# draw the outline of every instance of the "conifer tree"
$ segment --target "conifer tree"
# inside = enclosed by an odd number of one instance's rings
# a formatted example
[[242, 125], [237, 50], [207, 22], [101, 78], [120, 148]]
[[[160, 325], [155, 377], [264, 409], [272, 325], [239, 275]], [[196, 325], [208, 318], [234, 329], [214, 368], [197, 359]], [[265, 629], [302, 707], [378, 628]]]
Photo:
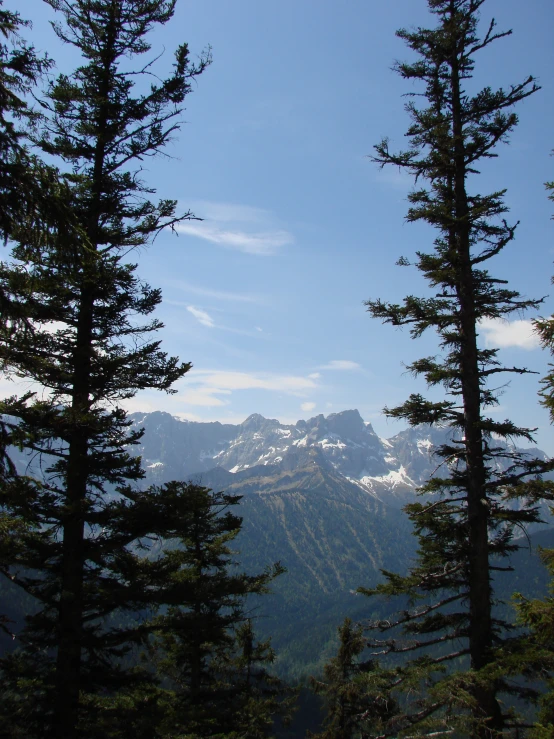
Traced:
[[[25, 320], [2, 334], [0, 359], [14, 375], [42, 386], [44, 395], [4, 401], [2, 411], [18, 421], [11, 428], [23, 448], [42, 457], [44, 477], [23, 497], [17, 487], [2, 488], [1, 506], [22, 526], [2, 531], [2, 572], [36, 598], [42, 606], [21, 637], [34, 659], [35, 677], [44, 679], [36, 691], [44, 716], [30, 720], [27, 736], [60, 736], [71, 739], [79, 734], [80, 700], [84, 694], [117, 687], [129, 672], [121, 661], [138, 631], [116, 626], [107, 630], [101, 625], [117, 609], [128, 612], [139, 609], [144, 602], [148, 564], [136, 549], [151, 530], [143, 498], [137, 499], [136, 484], [143, 476], [139, 459], [128, 450], [142, 435], [132, 430], [120, 403], [146, 387], [171, 392], [171, 387], [191, 366], [165, 354], [151, 334], [162, 326], [158, 320], [136, 320], [150, 315], [160, 301], [160, 292], [139, 281], [126, 255], [135, 248], [149, 244], [155, 235], [193, 215], [177, 213], [175, 201], [150, 202], [151, 190], [140, 180], [140, 161], [161, 152], [179, 126], [179, 114], [193, 79], [205, 69], [209, 56], [191, 64], [186, 43], [177, 49], [172, 74], [166, 79], [137, 91], [136, 83], [150, 73], [151, 60], [139, 60], [150, 48], [145, 36], [156, 25], [168, 23], [173, 14], [176, 0], [46, 0], [64, 19], [54, 27], [61, 40], [75, 47], [83, 63], [72, 75], [59, 75], [42, 101], [42, 134], [34, 142], [63, 169], [67, 191], [64, 199], [72, 218], [52, 222], [40, 239], [29, 238], [37, 221], [13, 235], [12, 263], [1, 265], [0, 278], [1, 294]], [[17, 668], [23, 660], [15, 657], [4, 666], [18, 685]]]
[[318, 695], [323, 696], [327, 710], [323, 731], [317, 734], [307, 733], [314, 739], [352, 739], [352, 737], [366, 736], [366, 731], [373, 730], [395, 712], [394, 702], [389, 700], [388, 695], [380, 696], [376, 688], [375, 682], [371, 680], [371, 690], [369, 695], [365, 687], [366, 676], [373, 671], [375, 664], [372, 660], [361, 660], [362, 655], [366, 648], [362, 625], [354, 625], [348, 617], [338, 630], [340, 645], [336, 656], [324, 667], [324, 680], [311, 678], [311, 688]]
[[256, 642], [252, 619], [248, 618], [236, 627], [235, 633], [234, 654], [225, 667], [225, 672], [231, 692], [234, 697], [232, 714], [229, 724], [236, 736], [246, 739], [263, 739], [273, 735], [275, 717], [279, 717], [283, 725], [287, 726], [291, 719], [295, 706], [297, 691], [289, 687], [277, 676], [269, 672], [268, 667], [275, 661], [275, 655], [269, 640]]
[[[407, 597], [411, 605], [396, 618], [377, 621], [372, 627], [385, 633], [384, 639], [369, 635], [368, 646], [387, 656], [387, 670], [375, 673], [376, 690], [388, 674], [391, 696], [400, 696], [398, 712], [370, 735], [391, 736], [460, 732], [482, 738], [498, 735], [516, 721], [498, 700], [501, 693], [526, 692], [499, 667], [498, 659], [510, 649], [509, 624], [494, 611], [494, 571], [511, 568], [505, 558], [517, 547], [513, 540], [514, 530], [539, 519], [536, 503], [553, 487], [536, 476], [550, 466], [529, 457], [512, 444], [519, 439], [532, 441], [532, 430], [492, 418], [488, 411], [499, 403], [494, 381], [507, 374], [527, 374], [526, 368], [503, 366], [497, 350], [483, 347], [477, 338], [481, 319], [502, 319], [538, 305], [540, 301], [525, 299], [488, 271], [487, 263], [513, 242], [516, 227], [505, 219], [504, 190], [482, 195], [474, 190], [479, 163], [496, 156], [495, 147], [506, 139], [518, 121], [512, 107], [539, 89], [531, 76], [505, 90], [486, 87], [475, 93], [467, 91], [479, 53], [511, 32], [498, 32], [493, 19], [480, 38], [477, 27], [484, 0], [427, 0], [437, 23], [433, 29], [400, 30], [398, 34], [418, 57], [413, 62], [396, 64], [400, 76], [424, 87], [412, 95], [422, 96], [428, 104], [420, 106], [418, 96], [405, 107], [412, 121], [407, 133], [412, 148], [394, 154], [386, 138], [376, 149], [374, 160], [381, 166], [394, 165], [413, 175], [418, 186], [409, 196], [408, 222], [424, 221], [438, 231], [433, 251], [417, 254], [415, 265], [426, 279], [432, 292], [426, 297], [407, 296], [401, 305], [371, 299], [367, 304], [371, 315], [395, 326], [409, 325], [414, 339], [430, 328], [438, 333], [441, 355], [416, 360], [408, 369], [415, 375], [422, 375], [430, 387], [444, 387], [446, 399], [435, 401], [414, 393], [401, 407], [385, 410], [390, 417], [407, 420], [411, 425], [433, 424], [450, 430], [448, 441], [434, 451], [441, 462], [437, 472], [420, 491], [424, 501], [406, 506], [420, 544], [417, 561], [406, 576], [385, 573], [387, 582], [365, 593]], [[414, 653], [413, 659], [401, 665], [391, 660]]]
[[[6, 247], [8, 240], [25, 230], [27, 240], [34, 241], [44, 237], [48, 222], [52, 222], [64, 210], [61, 206], [60, 187], [55, 169], [48, 167], [29, 151], [29, 138], [40, 116], [29, 106], [28, 97], [51, 64], [49, 57], [39, 57], [32, 46], [21, 37], [21, 31], [30, 26], [29, 22], [22, 19], [19, 14], [4, 9], [2, 0], [0, 4], [0, 238]], [[10, 302], [9, 298], [0, 285], [0, 337], [12, 330], [13, 326], [24, 318]], [[65, 211], [68, 229], [71, 224]], [[0, 366], [6, 369], [5, 359]]]
[[172, 543], [157, 564], [166, 574], [165, 583], [156, 599], [168, 609], [156, 618], [151, 626], [156, 636], [153, 650], [159, 671], [169, 689], [161, 730], [163, 736], [230, 736], [234, 735], [251, 739], [267, 736], [274, 716], [288, 710], [287, 691], [279, 679], [269, 675], [261, 666], [274, 658], [268, 643], [256, 644], [252, 624], [246, 613], [248, 596], [266, 592], [271, 580], [284, 571], [278, 564], [260, 574], [248, 575], [239, 571], [230, 546], [240, 530], [242, 519], [229, 510], [239, 502], [239, 497], [211, 491], [198, 485], [173, 482], [154, 489], [168, 522], [160, 526]]

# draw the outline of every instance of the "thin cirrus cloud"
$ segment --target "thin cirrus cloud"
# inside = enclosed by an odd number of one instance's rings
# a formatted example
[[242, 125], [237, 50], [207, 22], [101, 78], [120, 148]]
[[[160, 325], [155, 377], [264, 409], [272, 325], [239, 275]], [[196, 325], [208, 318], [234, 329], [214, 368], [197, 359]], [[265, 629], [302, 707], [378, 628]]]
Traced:
[[255, 330], [246, 330], [217, 324], [210, 314], [204, 310], [191, 305], [184, 304], [179, 301], [166, 301], [166, 303], [174, 305], [185, 305], [187, 311], [192, 314], [197, 321], [202, 325], [212, 329], [214, 328], [223, 331], [258, 339], [269, 339], [261, 327], [255, 327]]
[[356, 362], [348, 360], [333, 360], [324, 365], [320, 366], [320, 369], [325, 370], [344, 370], [348, 371], [361, 369], [360, 364]]
[[533, 328], [533, 323], [529, 320], [521, 320], [509, 321], [501, 319], [484, 318], [479, 323], [479, 330], [484, 335], [486, 347], [492, 347], [507, 348], [514, 347], [528, 350], [532, 350], [540, 346], [540, 340]]
[[302, 403], [300, 407], [302, 411], [310, 412], [311, 411], [316, 407], [316, 403], [314, 402], [304, 402], [306, 403]]
[[187, 307], [187, 311], [191, 313], [201, 324], [212, 329], [215, 325], [215, 323], [211, 316], [205, 311], [194, 306], [190, 305]]
[[228, 371], [193, 370], [186, 376], [186, 389], [178, 394], [174, 399], [182, 403], [194, 406], [216, 407], [230, 404], [230, 396], [233, 392], [249, 390], [263, 390], [273, 392], [278, 392], [300, 397], [304, 396], [318, 386], [312, 378], [296, 375], [286, 375], [267, 373], [251, 373]]
[[284, 229], [273, 227], [273, 216], [269, 211], [242, 205], [226, 203], [213, 203], [199, 200], [194, 206], [194, 213], [203, 220], [184, 221], [176, 227], [179, 232], [245, 253], [260, 256], [268, 256], [274, 254], [282, 247], [294, 242], [292, 235]]

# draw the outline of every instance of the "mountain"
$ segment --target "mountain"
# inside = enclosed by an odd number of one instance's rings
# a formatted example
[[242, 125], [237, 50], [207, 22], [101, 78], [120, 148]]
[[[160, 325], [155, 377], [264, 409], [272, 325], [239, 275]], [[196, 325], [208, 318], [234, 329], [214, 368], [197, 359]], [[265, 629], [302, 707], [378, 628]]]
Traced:
[[[263, 466], [276, 465], [282, 472], [310, 464], [311, 460], [345, 478], [371, 495], [394, 507], [401, 507], [406, 500], [412, 499], [417, 488], [436, 472], [440, 461], [433, 454], [433, 448], [446, 441], [449, 433], [443, 429], [427, 426], [410, 428], [388, 439], [379, 438], [369, 423], [363, 421], [357, 410], [348, 410], [325, 417], [320, 415], [290, 426], [254, 413], [239, 425], [182, 421], [166, 413], [132, 414], [131, 419], [135, 427], [144, 428], [145, 434], [138, 449], [142, 457], [149, 481], [156, 482], [197, 477], [215, 468], [235, 474]], [[539, 449], [529, 449], [529, 455], [547, 458]]]
[[[318, 451], [318, 463], [344, 477], [376, 497], [386, 497], [389, 503], [397, 506], [404, 493], [411, 492], [420, 484], [432, 467], [429, 452], [434, 442], [432, 430], [424, 428], [417, 440], [406, 441], [402, 433], [389, 440], [379, 438], [369, 423], [365, 423], [356, 409], [325, 416], [320, 415], [293, 425], [284, 425], [273, 419], [267, 419], [255, 413], [238, 425], [181, 421], [166, 413], [132, 414], [134, 426], [145, 428], [145, 433], [140, 450], [149, 480], [188, 479], [192, 475], [198, 475], [217, 467], [235, 474], [259, 466], [278, 465], [281, 470], [295, 469], [309, 462], [311, 452]], [[410, 463], [411, 478], [404, 463], [406, 443], [411, 443], [420, 455], [420, 464]]]
[[[271, 635], [278, 654], [277, 668], [288, 676], [316, 670], [333, 650], [336, 628], [346, 615], [356, 618], [371, 617], [375, 603], [355, 594], [357, 587], [377, 584], [381, 569], [405, 572], [416, 548], [409, 521], [400, 508], [415, 496], [416, 488], [435, 472], [439, 463], [432, 449], [447, 439], [445, 430], [426, 427], [411, 428], [388, 439], [381, 439], [355, 409], [325, 416], [321, 415], [289, 426], [254, 413], [239, 425], [182, 421], [166, 413], [134, 414], [131, 418], [135, 427], [146, 429], [138, 449], [147, 474], [146, 482], [159, 484], [174, 479], [192, 480], [206, 486], [242, 496], [240, 507], [244, 527], [236, 543], [242, 567], [251, 572], [259, 571], [274, 561], [281, 561], [288, 571], [274, 583], [273, 593], [252, 606], [259, 616], [258, 629], [262, 636]], [[544, 456], [542, 452], [533, 449], [532, 454]]]

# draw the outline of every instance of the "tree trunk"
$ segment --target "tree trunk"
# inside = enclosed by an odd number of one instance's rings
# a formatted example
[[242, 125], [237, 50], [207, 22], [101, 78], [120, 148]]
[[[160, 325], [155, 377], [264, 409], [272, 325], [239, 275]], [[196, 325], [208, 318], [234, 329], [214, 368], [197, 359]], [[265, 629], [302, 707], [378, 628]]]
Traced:
[[74, 357], [73, 398], [71, 412], [73, 437], [69, 444], [66, 486], [66, 500], [67, 512], [63, 524], [63, 534], [61, 576], [61, 590], [58, 623], [58, 649], [56, 666], [55, 735], [67, 739], [74, 739], [77, 735], [81, 664], [83, 611], [84, 549], [84, 526], [88, 473], [88, 437], [86, 425], [82, 422], [89, 410], [89, 395], [91, 358], [92, 302], [85, 287], [82, 294], [82, 303], [79, 317]]
[[78, 719], [81, 676], [82, 630], [84, 610], [83, 593], [85, 558], [85, 512], [89, 471], [88, 462], [90, 429], [87, 422], [83, 423], [91, 409], [90, 395], [92, 374], [93, 334], [93, 321], [95, 304], [96, 254], [99, 242], [99, 227], [106, 144], [109, 96], [112, 85], [111, 68], [114, 56], [116, 8], [112, 7], [111, 21], [106, 30], [106, 43], [102, 77], [99, 82], [100, 103], [91, 189], [92, 193], [87, 228], [87, 242], [82, 244], [80, 253], [83, 273], [74, 357], [72, 412], [73, 436], [69, 444], [66, 488], [68, 513], [63, 526], [62, 575], [59, 617], [58, 651], [56, 666], [55, 728], [59, 739], [76, 739]]
[[[454, 211], [455, 225], [451, 228], [450, 243], [456, 254], [458, 278], [457, 292], [460, 308], [459, 316], [461, 337], [460, 373], [464, 413], [465, 448], [466, 452], [469, 584], [469, 646], [472, 669], [478, 670], [489, 663], [492, 640], [491, 590], [489, 572], [488, 529], [488, 506], [485, 489], [486, 479], [481, 422], [481, 399], [477, 343], [475, 299], [470, 247], [470, 228], [466, 186], [466, 171], [458, 57], [456, 48], [452, 55], [451, 76], [452, 110], [452, 131], [454, 146]], [[490, 736], [490, 731], [500, 731], [503, 724], [500, 708], [495, 696], [496, 690], [492, 687], [476, 689], [474, 694], [478, 704], [474, 713], [477, 719], [487, 718], [487, 728], [478, 729], [477, 736]]]

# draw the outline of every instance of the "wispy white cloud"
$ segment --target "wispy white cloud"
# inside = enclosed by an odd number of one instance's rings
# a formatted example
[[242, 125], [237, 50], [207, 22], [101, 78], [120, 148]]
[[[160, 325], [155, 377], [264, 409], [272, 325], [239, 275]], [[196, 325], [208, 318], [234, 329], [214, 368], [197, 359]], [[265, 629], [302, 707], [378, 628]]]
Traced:
[[324, 365], [320, 366], [320, 369], [327, 370], [356, 370], [361, 369], [360, 364], [356, 362], [348, 360], [333, 360]]
[[229, 395], [231, 391], [208, 387], [201, 387], [197, 389], [192, 389], [180, 394], [176, 397], [177, 400], [188, 405], [206, 407], [217, 407], [230, 404], [229, 402], [216, 396], [219, 394]]
[[165, 301], [167, 303], [178, 306], [183, 306], [197, 319], [199, 323], [209, 328], [249, 337], [258, 340], [268, 340], [270, 336], [257, 326], [255, 330], [242, 329], [224, 325], [215, 322], [214, 318], [205, 310], [192, 305], [189, 305], [180, 301]]
[[260, 389], [283, 392], [295, 395], [304, 393], [317, 387], [313, 379], [306, 377], [294, 375], [286, 375], [267, 373], [251, 373], [228, 371], [192, 370], [187, 376], [188, 383], [211, 388], [214, 393], [239, 390]]
[[236, 204], [201, 201], [194, 206], [194, 213], [205, 220], [199, 221], [184, 221], [176, 227], [178, 231], [222, 246], [258, 256], [266, 256], [276, 253], [278, 249], [293, 242], [291, 233], [274, 225], [274, 220], [270, 211]]
[[220, 245], [250, 254], [265, 256], [274, 254], [279, 247], [292, 243], [292, 235], [286, 231], [249, 232], [238, 230], [222, 229], [205, 222], [190, 222], [177, 227], [179, 231]]
[[195, 306], [189, 305], [187, 309], [201, 324], [210, 328], [213, 328], [215, 325], [214, 321], [211, 317], [206, 311], [196, 308]]
[[515, 347], [527, 350], [531, 350], [540, 346], [539, 338], [533, 329], [533, 323], [529, 320], [521, 320], [509, 321], [501, 319], [493, 319], [487, 318], [479, 322], [479, 330], [484, 336], [486, 347], [498, 347], [502, 348]]
[[321, 377], [321, 373], [317, 372], [315, 372], [308, 375], [308, 377], [312, 379], [320, 379]]
[[212, 408], [230, 405], [232, 393], [240, 391], [259, 390], [282, 393], [293, 396], [302, 397], [314, 390], [317, 386], [313, 379], [298, 375], [293, 375], [269, 373], [251, 373], [219, 370], [196, 370], [192, 369], [181, 382], [178, 393], [172, 397], [172, 404], [181, 407], [185, 405]]
[[316, 407], [316, 403], [314, 402], [304, 402], [306, 403], [302, 403], [300, 407], [302, 411], [310, 412], [311, 411]]

